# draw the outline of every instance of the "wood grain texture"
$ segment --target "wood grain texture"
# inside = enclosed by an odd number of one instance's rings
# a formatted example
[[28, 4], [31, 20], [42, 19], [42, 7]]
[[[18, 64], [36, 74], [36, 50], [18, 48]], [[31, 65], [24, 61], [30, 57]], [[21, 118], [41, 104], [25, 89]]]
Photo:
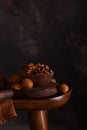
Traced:
[[16, 109], [19, 109], [24, 110], [22, 109], [29, 110], [43, 110], [56, 108], [62, 106], [67, 103], [70, 97], [72, 90], [67, 93], [63, 95], [59, 96], [57, 95], [53, 97], [51, 97], [40, 99], [26, 99], [28, 100], [22, 99], [13, 99], [13, 102]]
[[48, 130], [48, 112], [44, 110], [45, 111], [29, 111], [29, 117], [30, 129], [33, 130]]

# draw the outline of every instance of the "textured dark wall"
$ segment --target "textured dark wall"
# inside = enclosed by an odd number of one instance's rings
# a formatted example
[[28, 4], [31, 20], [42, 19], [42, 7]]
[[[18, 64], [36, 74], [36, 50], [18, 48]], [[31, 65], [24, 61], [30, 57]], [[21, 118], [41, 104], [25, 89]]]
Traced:
[[[57, 0], [53, 1], [45, 0], [39, 1], [41, 0], [35, 1], [37, 0], [1, 0], [0, 3], [0, 63], [0, 71], [1, 73], [10, 74], [17, 72], [20, 68], [22, 66], [26, 63], [31, 62], [36, 63], [34, 62], [39, 62], [49, 64], [54, 71], [55, 71], [55, 75], [56, 75], [59, 82], [68, 82], [72, 83], [75, 78], [76, 72], [75, 68], [70, 52], [71, 50], [67, 43], [67, 37], [70, 37], [72, 32], [82, 32], [86, 31], [86, 13], [85, 0], [79, 0], [81, 1], [75, 0], [76, 1], [70, 0], [71, 1], [67, 0], [66, 1], [62, 0]], [[69, 48], [70, 51], [67, 51]]]

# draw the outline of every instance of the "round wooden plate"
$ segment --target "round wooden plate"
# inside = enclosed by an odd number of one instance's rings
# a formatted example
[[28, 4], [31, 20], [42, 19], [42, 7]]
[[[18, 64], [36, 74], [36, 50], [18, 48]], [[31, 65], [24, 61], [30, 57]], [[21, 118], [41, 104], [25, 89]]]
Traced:
[[23, 99], [25, 98], [21, 99], [22, 98], [18, 99], [18, 98], [13, 100], [13, 102], [15, 106], [15, 108], [23, 110], [26, 109], [30, 110], [28, 109], [33, 110], [44, 110], [48, 109], [46, 110], [51, 109], [57, 108], [61, 106], [62, 106], [67, 103], [70, 98], [72, 91], [73, 90], [69, 90], [66, 94], [61, 95], [57, 95], [57, 94], [51, 97], [44, 98], [30, 99], [27, 98], [27, 100]]
[[56, 84], [52, 83], [50, 83], [45, 87], [37, 87], [33, 88], [30, 90], [23, 89], [19, 91], [20, 90], [15, 91], [15, 97], [22, 97], [25, 98], [23, 97], [34, 98], [39, 98], [51, 96], [57, 93], [57, 88]]

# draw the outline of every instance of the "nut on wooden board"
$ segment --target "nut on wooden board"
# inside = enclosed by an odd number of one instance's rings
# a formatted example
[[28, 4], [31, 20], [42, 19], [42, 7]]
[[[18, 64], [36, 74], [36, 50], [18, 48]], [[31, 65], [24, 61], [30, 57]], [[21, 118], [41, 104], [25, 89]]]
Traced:
[[62, 94], [64, 94], [68, 92], [69, 90], [69, 86], [66, 84], [65, 83], [61, 83], [60, 85], [59, 83], [59, 92]]

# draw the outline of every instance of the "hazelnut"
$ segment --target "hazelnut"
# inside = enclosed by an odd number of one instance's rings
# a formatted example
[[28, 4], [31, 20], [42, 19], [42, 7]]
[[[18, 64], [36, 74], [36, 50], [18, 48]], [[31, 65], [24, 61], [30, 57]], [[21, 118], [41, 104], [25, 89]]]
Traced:
[[67, 84], [63, 83], [62, 82], [59, 86], [59, 92], [64, 94], [68, 92], [69, 90], [69, 88]]
[[11, 88], [17, 90], [21, 90], [22, 88], [21, 84], [16, 83], [12, 85], [11, 84]]
[[56, 79], [54, 78], [52, 78], [51, 81], [52, 83], [56, 83]]
[[33, 87], [33, 81], [32, 80], [28, 78], [24, 78], [22, 81], [22, 83], [21, 83], [24, 89], [32, 89]]

